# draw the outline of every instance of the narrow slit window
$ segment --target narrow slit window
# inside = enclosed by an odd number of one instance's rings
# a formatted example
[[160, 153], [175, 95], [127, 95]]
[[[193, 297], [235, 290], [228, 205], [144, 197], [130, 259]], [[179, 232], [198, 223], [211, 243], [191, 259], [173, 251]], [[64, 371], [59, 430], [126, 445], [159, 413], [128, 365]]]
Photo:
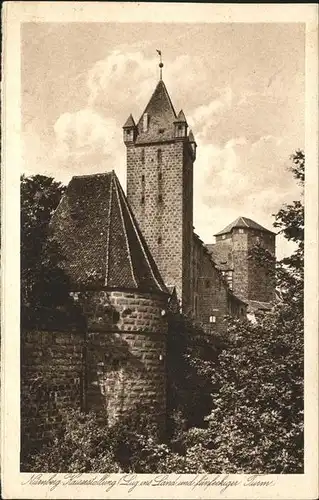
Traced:
[[159, 194], [158, 197], [158, 202], [161, 203], [163, 201], [162, 194]]
[[159, 172], [158, 175], [158, 180], [162, 180], [162, 172]]
[[162, 151], [163, 150], [159, 149], [157, 151], [157, 157], [158, 163], [161, 163], [162, 161]]
[[158, 244], [161, 244], [162, 242], [162, 238], [160, 235], [158, 238]]
[[145, 202], [145, 198], [143, 195], [141, 198], [141, 204], [144, 204]]
[[141, 161], [143, 165], [145, 162], [145, 152], [144, 147], [141, 151]]
[[142, 182], [145, 182], [145, 176], [143, 173], [142, 175], [141, 179], [142, 177]]

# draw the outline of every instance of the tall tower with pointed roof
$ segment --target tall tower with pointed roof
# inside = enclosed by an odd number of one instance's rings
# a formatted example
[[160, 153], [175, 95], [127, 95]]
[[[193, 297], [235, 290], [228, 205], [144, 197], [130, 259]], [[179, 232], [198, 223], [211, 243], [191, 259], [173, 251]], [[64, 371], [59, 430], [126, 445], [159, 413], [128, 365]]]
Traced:
[[178, 297], [181, 302], [183, 312], [188, 313], [192, 308], [192, 265], [193, 221], [193, 166], [196, 156], [196, 145], [193, 134], [189, 132], [186, 118], [182, 109], [177, 116], [164, 82], [160, 79], [148, 103], [136, 125], [131, 114], [123, 127], [124, 142], [127, 149], [127, 198], [166, 285], [176, 287]]

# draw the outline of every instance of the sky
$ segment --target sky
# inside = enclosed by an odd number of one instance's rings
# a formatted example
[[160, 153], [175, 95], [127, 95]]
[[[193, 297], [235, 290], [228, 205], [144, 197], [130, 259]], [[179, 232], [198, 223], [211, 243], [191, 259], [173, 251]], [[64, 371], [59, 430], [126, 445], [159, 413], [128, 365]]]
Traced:
[[[289, 171], [290, 155], [298, 148], [304, 149], [304, 85], [305, 45], [304, 24], [248, 23], [171, 24], [155, 23], [22, 23], [21, 32], [21, 88], [23, 171], [26, 175], [44, 174], [66, 183], [74, 176], [115, 170], [124, 189], [126, 189], [126, 152], [122, 137], [122, 126], [131, 112], [138, 121], [159, 79], [157, 48], [163, 52], [163, 78], [177, 113], [182, 107], [197, 142], [197, 157], [194, 167], [194, 229], [205, 243], [214, 242], [213, 235], [239, 216], [249, 217], [272, 231], [273, 216], [284, 204], [300, 198], [300, 188]], [[289, 255], [294, 248], [279, 236], [277, 242], [277, 258]]]

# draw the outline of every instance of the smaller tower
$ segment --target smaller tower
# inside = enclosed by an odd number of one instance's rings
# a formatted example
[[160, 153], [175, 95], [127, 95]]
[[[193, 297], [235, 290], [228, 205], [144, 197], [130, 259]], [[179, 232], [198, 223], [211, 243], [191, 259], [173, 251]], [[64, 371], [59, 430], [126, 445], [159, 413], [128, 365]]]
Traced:
[[134, 143], [136, 136], [137, 131], [135, 122], [131, 113], [123, 126], [123, 138], [124, 142], [127, 146]]
[[250, 219], [245, 217], [239, 217], [216, 235], [216, 243], [209, 246], [215, 262], [226, 278], [234, 294], [245, 301], [255, 301], [269, 303], [275, 299], [275, 284], [274, 280], [275, 260], [275, 233], [267, 229]]
[[187, 137], [187, 131], [188, 125], [183, 110], [181, 110], [178, 115], [174, 123], [175, 138], [177, 139], [181, 139], [182, 140]]

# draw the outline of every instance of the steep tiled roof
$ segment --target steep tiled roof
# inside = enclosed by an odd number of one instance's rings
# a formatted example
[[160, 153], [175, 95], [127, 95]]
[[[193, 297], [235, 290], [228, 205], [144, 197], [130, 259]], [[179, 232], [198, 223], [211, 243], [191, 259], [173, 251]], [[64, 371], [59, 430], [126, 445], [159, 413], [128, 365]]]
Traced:
[[[136, 143], [155, 142], [174, 138], [174, 122], [176, 118], [176, 114], [164, 82], [160, 80], [157, 85], [154, 92], [137, 125], [138, 131], [138, 135]], [[143, 117], [146, 112], [148, 116], [148, 127], [147, 131], [143, 131]]]
[[264, 302], [252, 300], [247, 300], [248, 310], [248, 312], [269, 311], [274, 307], [274, 304], [270, 302]]
[[231, 270], [233, 269], [233, 265], [232, 254], [231, 249], [226, 246], [221, 246], [214, 244], [206, 244], [205, 246], [206, 246], [208, 251], [211, 255], [218, 268], [219, 269], [223, 271]]
[[53, 235], [60, 247], [64, 261], [64, 267], [71, 280], [72, 285], [75, 289], [79, 287], [99, 287], [137, 289], [142, 291], [167, 292], [159, 272], [136, 222], [119, 182], [114, 172], [110, 173], [73, 177], [53, 217], [52, 224]]
[[271, 231], [265, 228], [259, 224], [252, 220], [248, 218], [239, 216], [237, 219], [227, 226], [221, 231], [220, 231], [214, 235], [216, 236], [231, 232], [233, 228], [248, 228], [255, 229], [266, 232], [276, 234]]
[[132, 115], [131, 113], [130, 115], [123, 126], [123, 128], [135, 127], [135, 123]]

